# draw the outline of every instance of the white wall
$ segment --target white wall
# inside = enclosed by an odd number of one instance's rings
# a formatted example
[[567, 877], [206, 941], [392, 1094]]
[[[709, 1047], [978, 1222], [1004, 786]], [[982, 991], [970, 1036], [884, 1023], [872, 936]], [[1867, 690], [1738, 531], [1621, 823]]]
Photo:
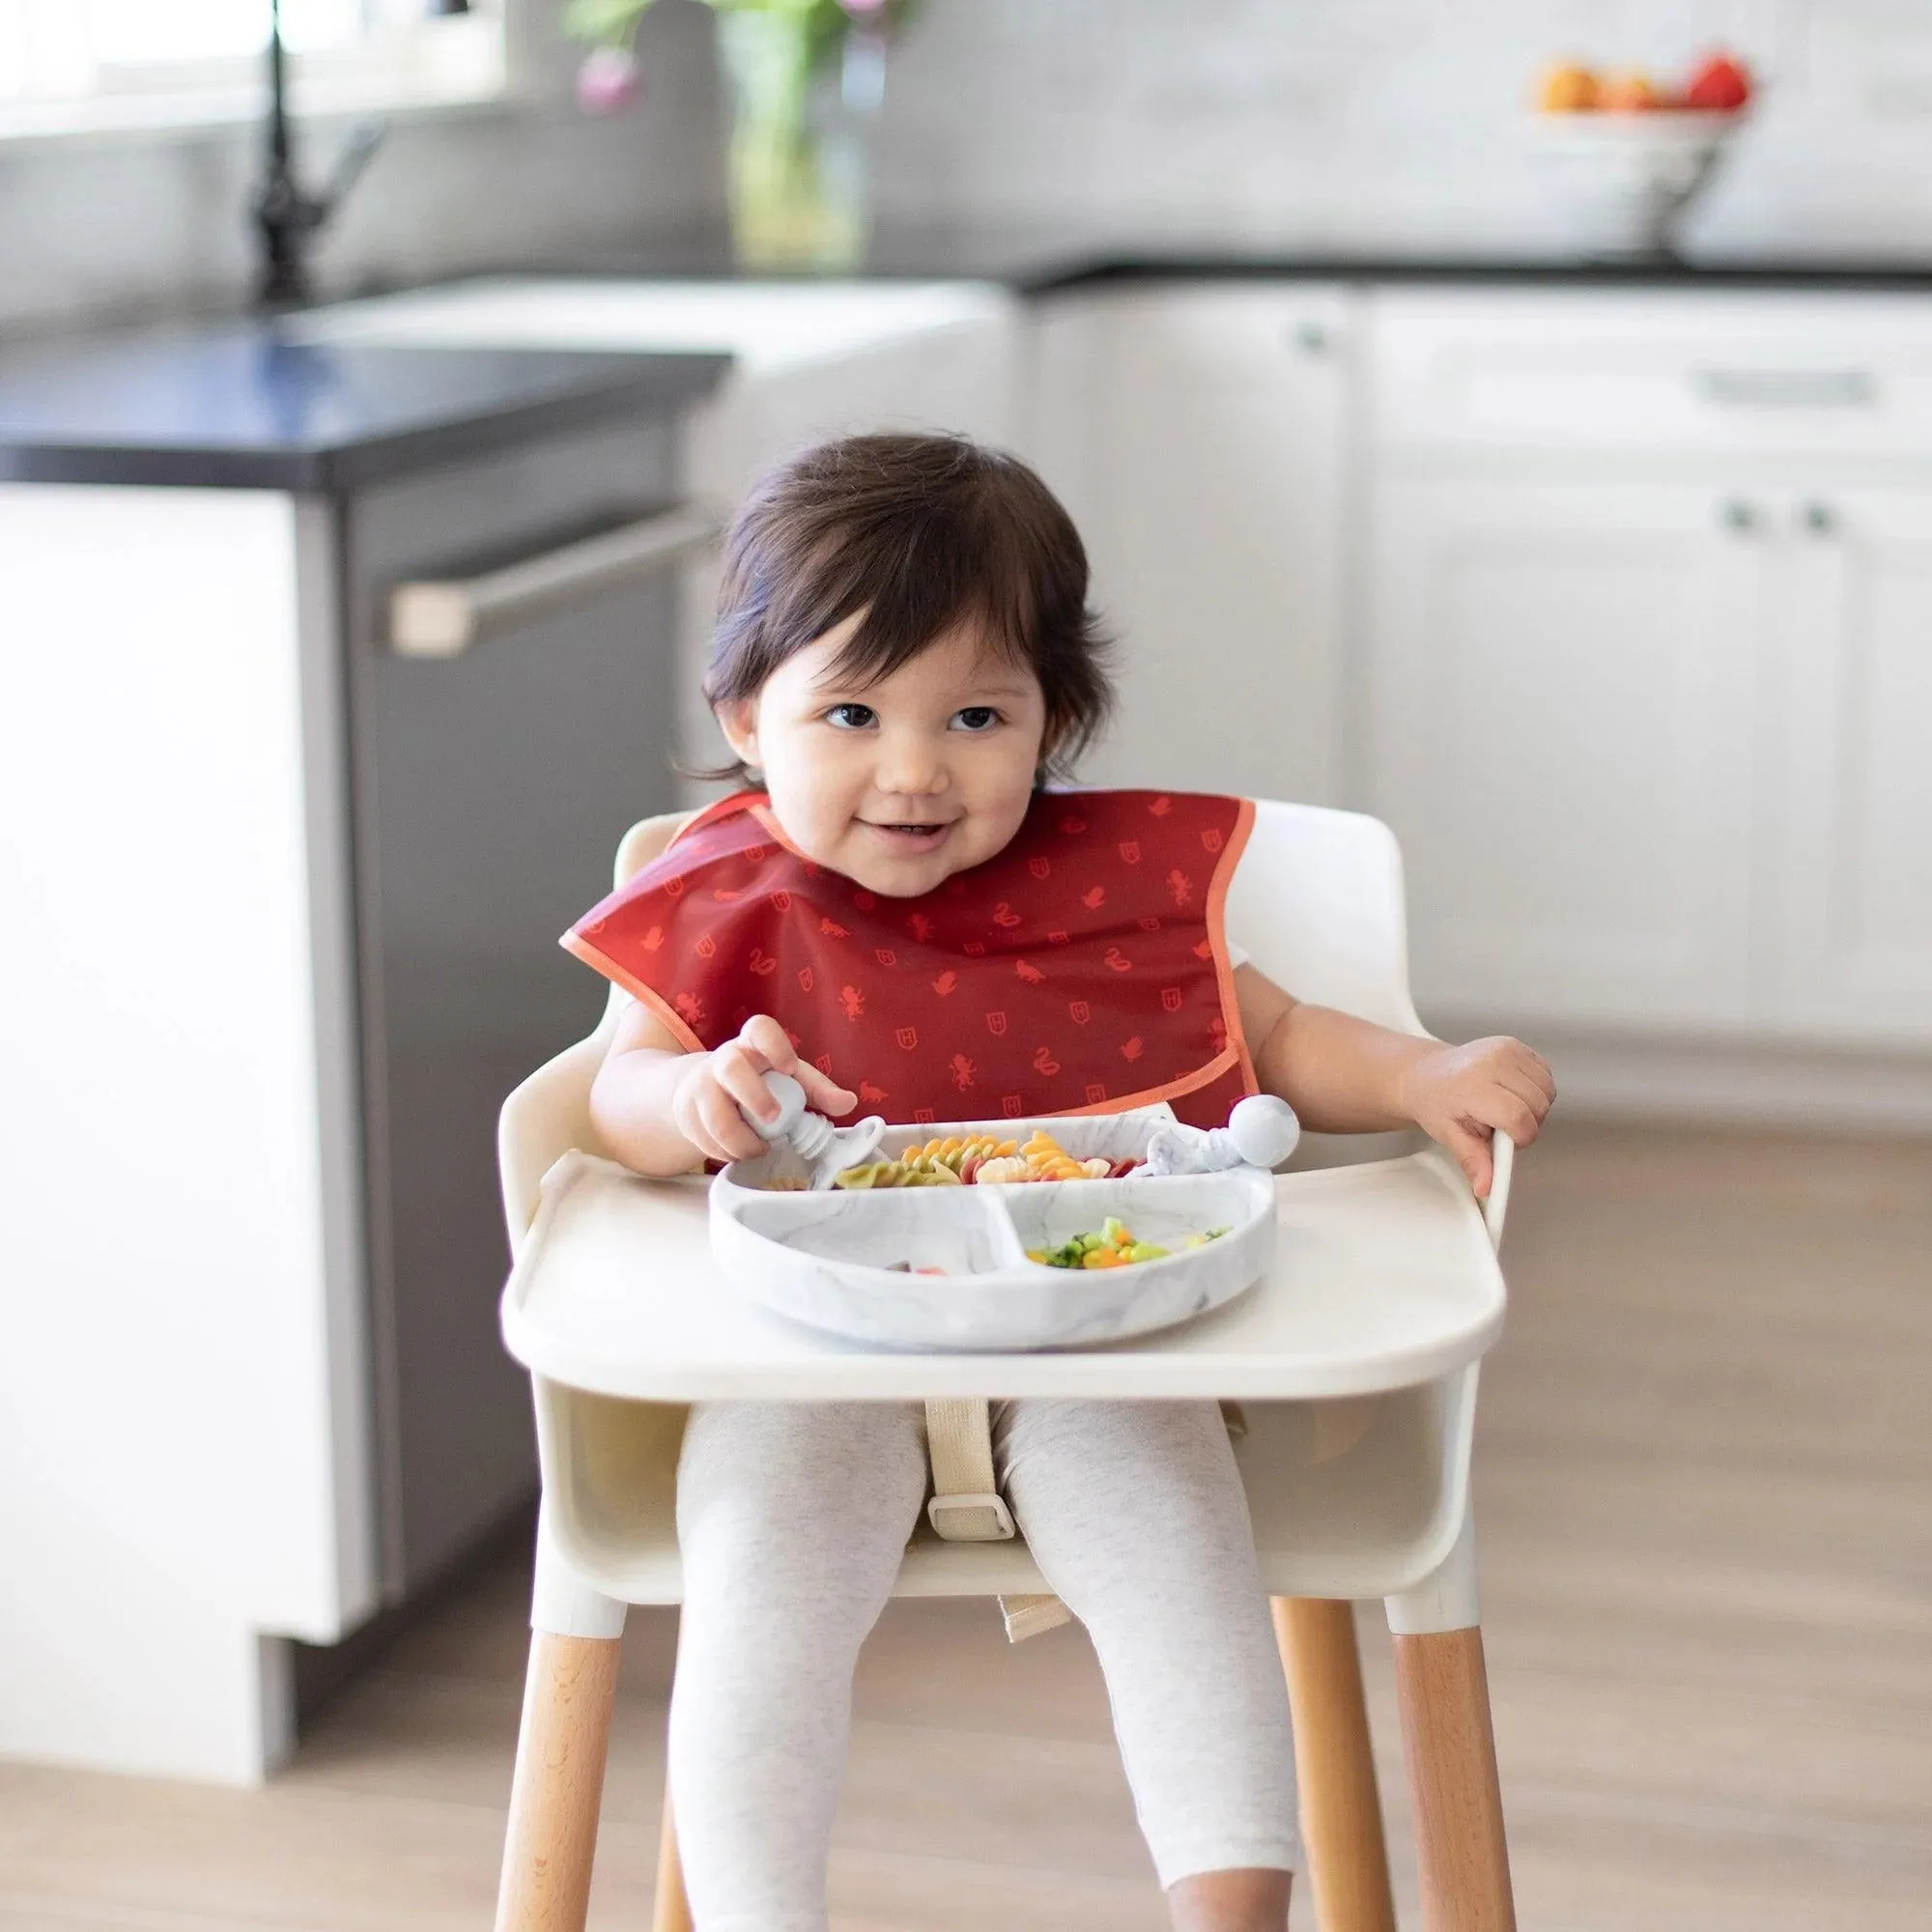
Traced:
[[1106, 230], [1134, 235], [1229, 238], [1346, 250], [1378, 246], [1438, 252], [1561, 248], [1565, 232], [1539, 178], [1527, 100], [1536, 71], [1558, 52], [1675, 69], [1715, 41], [1738, 46], [1768, 78], [1763, 111], [1693, 218], [1690, 241], [1713, 250], [1911, 251], [1932, 244], [1932, 7], [1917, 0], [932, 0], [895, 59], [879, 145], [882, 209], [891, 221]]
[[[708, 10], [684, 0], [655, 7], [639, 41], [648, 81], [642, 105], [617, 117], [588, 118], [574, 105], [571, 81], [581, 50], [562, 41], [555, 21], [562, 0], [511, 0], [515, 99], [491, 106], [440, 111], [398, 121], [316, 255], [319, 285], [327, 294], [376, 280], [407, 280], [634, 244], [722, 220], [722, 149]], [[0, 142], [0, 331], [42, 328], [68, 316], [139, 316], [235, 305], [254, 278], [254, 238], [247, 212], [260, 173], [260, 128], [242, 125], [201, 131]], [[307, 177], [319, 183], [343, 133], [340, 125], [298, 128]]]

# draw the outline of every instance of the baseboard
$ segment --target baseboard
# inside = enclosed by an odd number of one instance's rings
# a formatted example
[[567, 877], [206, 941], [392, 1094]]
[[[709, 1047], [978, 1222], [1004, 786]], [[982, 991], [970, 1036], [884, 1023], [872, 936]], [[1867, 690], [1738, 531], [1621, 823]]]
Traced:
[[286, 1644], [291, 1727], [284, 1754], [338, 1694], [362, 1678], [398, 1640], [447, 1605], [500, 1561], [507, 1549], [531, 1549], [535, 1539], [536, 1501], [532, 1497], [516, 1503], [402, 1603], [388, 1605], [333, 1644], [316, 1646], [297, 1640]]

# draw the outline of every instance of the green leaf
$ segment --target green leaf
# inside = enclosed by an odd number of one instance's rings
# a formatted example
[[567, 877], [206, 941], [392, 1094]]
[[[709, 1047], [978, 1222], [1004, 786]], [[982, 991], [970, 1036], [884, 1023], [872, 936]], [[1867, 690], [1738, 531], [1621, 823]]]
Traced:
[[568, 0], [562, 21], [565, 34], [570, 38], [616, 45], [627, 45], [633, 39], [641, 16], [653, 0]]

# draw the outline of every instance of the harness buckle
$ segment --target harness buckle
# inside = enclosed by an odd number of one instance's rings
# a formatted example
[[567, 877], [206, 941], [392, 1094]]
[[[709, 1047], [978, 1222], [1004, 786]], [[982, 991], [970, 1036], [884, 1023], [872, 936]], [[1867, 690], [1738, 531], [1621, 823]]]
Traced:
[[[992, 1541], [1013, 1539], [1016, 1534], [1016, 1526], [1005, 1500], [996, 1492], [935, 1494], [927, 1500], [926, 1513], [931, 1527], [942, 1539], [952, 1541]], [[985, 1511], [992, 1515], [996, 1526], [991, 1532], [962, 1527], [950, 1528], [941, 1521], [942, 1513], [954, 1511]]]

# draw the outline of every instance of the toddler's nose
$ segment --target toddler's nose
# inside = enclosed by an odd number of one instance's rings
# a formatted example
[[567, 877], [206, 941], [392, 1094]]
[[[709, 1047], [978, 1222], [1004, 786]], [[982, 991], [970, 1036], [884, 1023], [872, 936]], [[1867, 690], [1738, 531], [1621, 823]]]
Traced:
[[945, 763], [937, 749], [921, 734], [895, 734], [882, 742], [874, 781], [880, 793], [895, 796], [925, 796], [944, 790], [946, 782]]

